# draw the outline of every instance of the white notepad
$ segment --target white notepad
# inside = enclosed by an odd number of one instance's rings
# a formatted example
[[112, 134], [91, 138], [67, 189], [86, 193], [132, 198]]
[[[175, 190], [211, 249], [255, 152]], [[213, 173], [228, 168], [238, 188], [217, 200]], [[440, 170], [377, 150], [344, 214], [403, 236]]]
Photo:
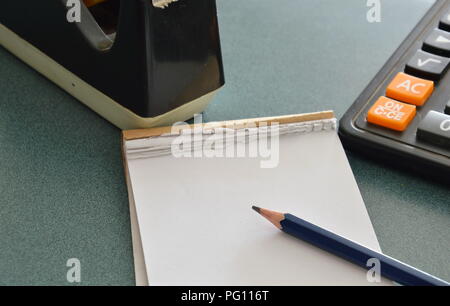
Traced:
[[[332, 112], [211, 124], [203, 129], [196, 128], [174, 132], [164, 128], [124, 132], [124, 158], [129, 191], [136, 273], [137, 285], [369, 285], [365, 270], [279, 231], [251, 209], [252, 205], [290, 213], [379, 251], [379, 245], [369, 217], [336, 132], [336, 121]], [[271, 161], [273, 167], [268, 167], [269, 156], [223, 157], [174, 157], [171, 143], [182, 137], [190, 137], [196, 145], [178, 152], [194, 152], [203, 149], [207, 138], [215, 134], [234, 137], [243, 132], [247, 137], [234, 142], [234, 150], [248, 151], [253, 142], [259, 142], [260, 138], [250, 136], [272, 134], [275, 125], [264, 127], [261, 122], [279, 122], [279, 157]], [[256, 124], [253, 128], [245, 129], [247, 123]], [[206, 137], [193, 139], [200, 134]], [[221, 134], [225, 127], [228, 134]]]

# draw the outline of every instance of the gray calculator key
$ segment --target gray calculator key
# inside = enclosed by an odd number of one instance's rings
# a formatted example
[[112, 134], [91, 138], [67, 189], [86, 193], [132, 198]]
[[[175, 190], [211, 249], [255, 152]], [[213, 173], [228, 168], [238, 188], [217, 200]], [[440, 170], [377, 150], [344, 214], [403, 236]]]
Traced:
[[432, 143], [443, 147], [450, 148], [450, 116], [445, 114], [434, 111], [430, 111], [421, 122], [419, 125], [417, 133], [418, 138], [424, 141]]
[[446, 57], [450, 57], [450, 33], [439, 29], [434, 29], [431, 33], [426, 39], [423, 45], [422, 49], [427, 52], [438, 55]]
[[441, 17], [439, 25], [439, 28], [445, 31], [446, 31], [450, 32], [450, 12], [449, 10], [446, 14]]
[[450, 58], [446, 58], [428, 53], [421, 50], [418, 50], [415, 54], [409, 61], [406, 65], [405, 70], [406, 73], [417, 77], [431, 80], [435, 81], [439, 81], [443, 76], [446, 72], [450, 63]]

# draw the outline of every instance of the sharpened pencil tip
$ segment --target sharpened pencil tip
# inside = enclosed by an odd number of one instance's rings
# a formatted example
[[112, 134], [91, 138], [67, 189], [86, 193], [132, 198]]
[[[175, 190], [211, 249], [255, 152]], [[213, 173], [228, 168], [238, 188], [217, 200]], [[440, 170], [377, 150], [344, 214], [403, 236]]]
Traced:
[[256, 212], [260, 214], [261, 208], [260, 208], [256, 206], [252, 206], [252, 209], [256, 211]]
[[281, 221], [285, 219], [284, 214], [266, 209], [255, 206], [252, 206], [252, 209], [256, 211], [259, 214], [268, 220], [278, 228], [282, 230]]

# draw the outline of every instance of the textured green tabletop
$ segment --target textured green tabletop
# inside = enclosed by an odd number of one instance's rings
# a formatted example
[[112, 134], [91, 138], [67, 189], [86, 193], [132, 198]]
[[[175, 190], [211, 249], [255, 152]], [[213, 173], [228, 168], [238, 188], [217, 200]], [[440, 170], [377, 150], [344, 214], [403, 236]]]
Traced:
[[[4, 50], [0, 49], [0, 284], [46, 284], [69, 285], [66, 279], [66, 261], [70, 258], [80, 258], [82, 267], [82, 285], [132, 285], [134, 281], [133, 262], [127, 194], [121, 160], [120, 131]], [[307, 112], [331, 109], [340, 117], [433, 2], [429, 0], [382, 0], [382, 23], [368, 23], [366, 19], [366, 0], [218, 0], [223, 52], [227, 84], [204, 114], [207, 121]], [[349, 154], [349, 158], [384, 252], [450, 281], [450, 189]]]

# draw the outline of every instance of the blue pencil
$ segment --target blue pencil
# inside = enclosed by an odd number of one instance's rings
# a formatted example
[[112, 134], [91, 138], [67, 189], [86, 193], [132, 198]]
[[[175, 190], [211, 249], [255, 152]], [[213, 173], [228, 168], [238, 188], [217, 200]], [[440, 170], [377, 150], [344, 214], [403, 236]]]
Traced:
[[385, 255], [370, 249], [324, 229], [310, 223], [290, 214], [284, 214], [253, 206], [254, 210], [267, 219], [279, 229], [295, 237], [305, 241], [367, 269], [367, 264], [370, 259], [378, 259], [380, 263], [381, 275], [399, 284], [407, 286], [449, 286], [449, 283]]

